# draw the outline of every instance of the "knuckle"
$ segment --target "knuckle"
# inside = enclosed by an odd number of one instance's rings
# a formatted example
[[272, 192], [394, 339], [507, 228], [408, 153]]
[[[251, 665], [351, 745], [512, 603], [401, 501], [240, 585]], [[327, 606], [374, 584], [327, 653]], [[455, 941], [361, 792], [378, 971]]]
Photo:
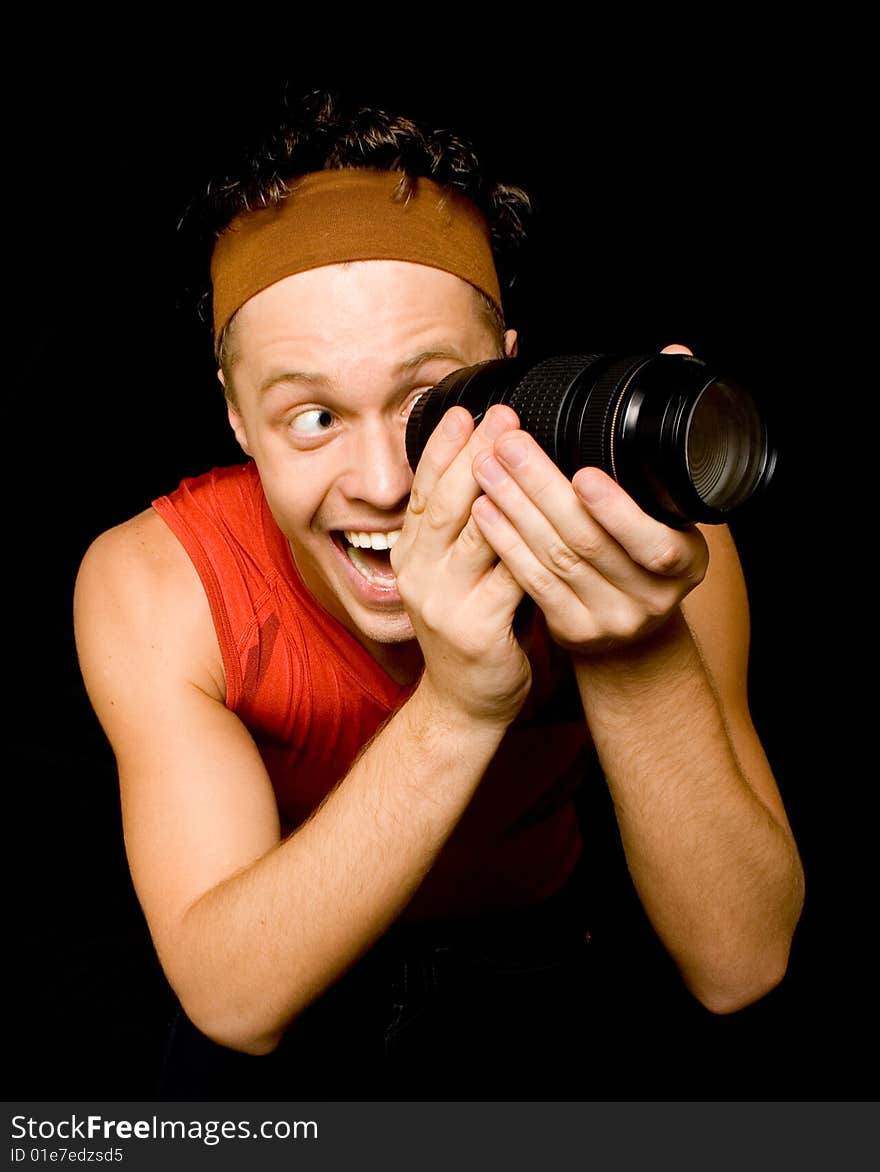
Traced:
[[529, 592], [534, 595], [540, 598], [545, 598], [552, 593], [557, 582], [557, 577], [543, 566], [533, 571], [529, 581]]
[[558, 573], [565, 576], [572, 574], [581, 564], [582, 558], [562, 540], [551, 542], [547, 549], [547, 555], [551, 568]]
[[601, 538], [598, 533], [583, 537], [577, 544], [577, 553], [582, 561], [593, 562], [600, 556], [601, 550]]
[[479, 663], [485, 657], [486, 649], [481, 640], [475, 632], [464, 629], [454, 631], [453, 640], [459, 656], [469, 663]]
[[440, 495], [435, 493], [428, 500], [424, 508], [424, 519], [432, 529], [445, 529], [451, 522], [451, 510], [448, 504]]
[[459, 543], [465, 553], [473, 552], [479, 549], [485, 548], [486, 542], [475, 520], [471, 517], [459, 536]]
[[408, 507], [410, 512], [415, 515], [423, 513], [427, 503], [427, 499], [420, 489], [418, 485], [414, 483], [411, 488]]
[[690, 558], [674, 540], [668, 540], [657, 546], [651, 554], [645, 564], [647, 569], [653, 573], [663, 576], [672, 576], [680, 574], [689, 566]]
[[603, 641], [602, 637], [598, 635], [596, 627], [590, 614], [573, 617], [569, 615], [556, 619], [550, 626], [551, 633], [556, 641], [564, 648], [573, 650], [586, 647], [595, 648], [598, 643]]
[[666, 618], [675, 608], [681, 600], [682, 593], [677, 584], [670, 589], [651, 591], [642, 601], [642, 613], [644, 617], [646, 627], [654, 625], [657, 621]]
[[439, 633], [442, 628], [446, 609], [441, 600], [434, 595], [424, 600], [420, 608], [420, 614], [421, 622], [428, 632], [435, 634]]
[[632, 641], [644, 633], [651, 623], [651, 619], [646, 610], [629, 602], [624, 602], [615, 607], [609, 617], [607, 629], [612, 638], [617, 641], [626, 642]]

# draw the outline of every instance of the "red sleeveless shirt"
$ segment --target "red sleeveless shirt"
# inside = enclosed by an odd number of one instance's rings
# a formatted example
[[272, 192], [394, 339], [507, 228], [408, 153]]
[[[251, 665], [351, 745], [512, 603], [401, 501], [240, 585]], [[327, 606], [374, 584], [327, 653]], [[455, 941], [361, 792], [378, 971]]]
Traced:
[[[346, 774], [360, 750], [416, 687], [398, 685], [343, 626], [318, 603], [301, 580], [287, 542], [268, 508], [255, 465], [251, 462], [183, 481], [178, 489], [152, 503], [188, 553], [200, 577], [210, 605], [226, 673], [226, 704], [250, 730], [273, 784], [284, 834], [296, 828]], [[524, 905], [547, 897], [561, 886], [580, 855], [581, 841], [572, 795], [583, 775], [590, 740], [582, 713], [560, 697], [550, 642], [537, 624], [532, 648], [533, 686], [526, 708], [510, 730], [467, 809], [410, 907], [411, 915], [473, 915], [480, 911]]]

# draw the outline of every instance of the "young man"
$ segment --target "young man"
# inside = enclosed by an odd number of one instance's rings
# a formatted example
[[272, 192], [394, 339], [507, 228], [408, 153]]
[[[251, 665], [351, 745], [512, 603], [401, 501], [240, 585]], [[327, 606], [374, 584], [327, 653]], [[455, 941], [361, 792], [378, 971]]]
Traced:
[[[232, 427], [249, 463], [196, 478], [96, 541], [85, 556], [76, 589], [76, 632], [84, 679], [118, 761], [126, 844], [133, 880], [165, 972], [181, 1004], [162, 1091], [166, 1097], [374, 1096], [381, 1091], [508, 1096], [511, 1064], [531, 1070], [530, 1093], [557, 1092], [549, 1070], [566, 1037], [581, 1038], [589, 976], [580, 874], [583, 847], [572, 795], [591, 758], [598, 759], [612, 798], [629, 869], [650, 922], [696, 999], [725, 1015], [760, 998], [782, 978], [803, 895], [799, 855], [746, 702], [747, 606], [735, 549], [723, 526], [674, 530], [648, 516], [604, 473], [584, 468], [568, 481], [503, 405], [491, 408], [477, 428], [464, 408], [452, 408], [431, 437], [413, 477], [404, 450], [405, 422], [418, 397], [450, 371], [516, 352], [516, 331], [505, 329], [493, 245], [518, 232], [516, 190], [489, 184], [459, 140], [371, 110], [346, 117], [329, 103], [284, 133], [238, 192], [239, 210], [222, 215], [212, 261], [214, 339]], [[390, 1069], [404, 1082], [369, 1082]]]

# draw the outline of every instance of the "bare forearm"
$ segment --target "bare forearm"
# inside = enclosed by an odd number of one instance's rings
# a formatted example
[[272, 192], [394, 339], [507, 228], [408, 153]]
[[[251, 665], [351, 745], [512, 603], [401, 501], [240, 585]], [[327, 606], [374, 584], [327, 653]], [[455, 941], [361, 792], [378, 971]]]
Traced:
[[258, 1054], [272, 1048], [292, 1019], [360, 957], [386, 930], [410, 900], [465, 809], [503, 735], [504, 727], [468, 720], [437, 706], [424, 683], [360, 757], [350, 772], [302, 827], [248, 868], [207, 893], [188, 909], [178, 946], [185, 957], [183, 1000], [195, 1022], [219, 1042]]
[[684, 619], [677, 615], [659, 634], [621, 654], [577, 658], [576, 670], [585, 710], [612, 795], [629, 869], [646, 912], [693, 993], [711, 1009], [721, 1012], [735, 1009], [768, 991], [782, 976], [802, 901], [802, 871], [790, 832], [761, 799], [740, 767], [707, 674]]

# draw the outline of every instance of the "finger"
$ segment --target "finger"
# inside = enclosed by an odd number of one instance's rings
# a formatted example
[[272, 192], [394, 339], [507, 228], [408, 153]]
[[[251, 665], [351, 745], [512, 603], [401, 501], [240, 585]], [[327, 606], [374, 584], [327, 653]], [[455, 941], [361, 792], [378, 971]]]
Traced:
[[614, 584], [587, 563], [581, 563], [564, 577], [547, 568], [542, 559], [530, 548], [516, 529], [487, 497], [475, 501], [473, 512], [488, 542], [525, 592], [543, 612], [550, 632], [556, 642], [572, 651], [614, 646], [640, 636], [668, 616], [680, 600], [681, 592], [671, 581], [659, 581], [642, 572], [643, 598]]
[[391, 556], [392, 567], [403, 565], [419, 529], [419, 519], [425, 507], [431, 488], [449, 464], [464, 447], [473, 430], [473, 419], [465, 409], [457, 406], [449, 410], [443, 417], [428, 439], [415, 472], [401, 534], [393, 549]]
[[459, 574], [466, 583], [474, 584], [486, 575], [497, 562], [496, 552], [487, 541], [473, 514], [472, 510], [452, 549], [449, 564], [451, 571]]
[[681, 344], [670, 344], [662, 349], [661, 353], [670, 354], [684, 354], [693, 356], [693, 352], [688, 347]]
[[503, 405], [496, 405], [489, 408], [478, 427], [474, 429], [472, 417], [464, 407], [456, 406], [449, 410], [429, 438], [415, 473], [410, 498], [410, 506], [413, 513], [422, 514], [427, 502], [440, 480], [449, 470], [461, 452], [470, 444], [471, 460], [476, 451], [490, 444], [506, 429], [519, 426], [515, 412]]
[[[563, 578], [587, 605], [597, 601], [596, 586], [587, 567], [599, 572], [609, 584], [651, 613], [668, 607], [671, 595], [677, 599], [698, 583], [705, 573], [707, 553], [702, 536], [672, 529], [644, 513], [632, 499], [609, 478], [595, 468], [578, 472], [574, 488], [530, 436], [520, 431], [505, 435], [494, 445], [499, 460], [484, 452], [475, 460], [475, 476], [533, 552], [545, 570]], [[605, 489], [614, 508], [601, 511], [591, 506], [591, 500]], [[592, 473], [598, 486], [590, 489]]]
[[708, 560], [706, 541], [696, 527], [683, 530], [673, 529], [645, 513], [619, 485], [598, 468], [579, 469], [572, 481], [575, 491], [597, 522], [612, 535], [633, 560], [652, 574], [673, 578], [681, 578], [695, 585], [702, 580]]
[[440, 477], [457, 455], [463, 449], [474, 429], [472, 415], [463, 407], [455, 406], [445, 413], [440, 422], [429, 437], [417, 466], [410, 492], [409, 511], [415, 515], [421, 514], [432, 491]]
[[[501, 559], [494, 543], [512, 545], [516, 536], [506, 519], [485, 496], [481, 496], [473, 503], [470, 520], [462, 533], [462, 538], [468, 533], [468, 541], [473, 543], [473, 552], [458, 542], [454, 557], [471, 560], [474, 570], [482, 557], [488, 559], [488, 569], [484, 565], [482, 589], [485, 602], [489, 602], [494, 598], [496, 606], [512, 623], [516, 609], [525, 595], [525, 589], [517, 577]], [[495, 543], [488, 538], [487, 531], [494, 537]]]
[[[482, 492], [473, 475], [472, 466], [474, 458], [479, 451], [492, 445], [497, 437], [510, 428], [519, 426], [516, 414], [507, 406], [495, 405], [489, 409], [480, 424], [470, 435], [467, 442], [446, 467], [438, 472], [440, 465], [432, 454], [428, 469], [418, 486], [414, 483], [415, 505], [411, 494], [409, 510], [419, 521], [417, 541], [422, 555], [428, 557], [441, 556], [457, 538], [468, 521], [472, 504]], [[428, 494], [424, 495], [426, 485], [432, 485]]]
[[[697, 581], [670, 576], [659, 576], [634, 560], [621, 544], [589, 513], [569, 482], [552, 465], [545, 469], [542, 461], [536, 461], [531, 484], [541, 509], [488, 453], [475, 460], [476, 474], [512, 528], [493, 528], [492, 546], [511, 567], [526, 591], [549, 613], [547, 608], [564, 606], [577, 626], [581, 625], [571, 598], [553, 587], [554, 578], [568, 586], [575, 601], [588, 609], [617, 636], [623, 636], [646, 618], [664, 616]], [[502, 533], [507, 543], [502, 547], [497, 544]], [[478, 500], [474, 512], [485, 507]], [[492, 484], [496, 473], [503, 479]], [[585, 638], [594, 638], [592, 630]]]
[[[485, 495], [475, 502], [472, 513], [486, 540], [523, 592], [529, 595], [546, 615], [576, 614], [580, 636], [586, 643], [596, 636], [598, 630], [588, 599], [577, 595], [569, 583], [547, 569], [510, 521]], [[582, 564], [582, 588], [587, 578], [592, 578], [593, 600], [599, 609], [606, 611], [618, 592], [587, 564]], [[584, 594], [589, 595], [591, 591], [584, 588]]]
[[504, 562], [496, 559], [495, 564], [487, 576], [482, 589], [483, 600], [489, 606], [493, 608], [499, 619], [499, 628], [505, 632], [505, 638], [515, 639], [514, 627], [517, 609], [525, 596], [524, 590]]
[[583, 563], [587, 563], [609, 580], [623, 588], [629, 588], [639, 572], [626, 552], [594, 519], [574, 492], [569, 481], [531, 436], [518, 431], [502, 437], [493, 447], [498, 458], [487, 452], [479, 453], [474, 464], [474, 474], [484, 491], [496, 503], [547, 568], [567, 579], [577, 574]]

